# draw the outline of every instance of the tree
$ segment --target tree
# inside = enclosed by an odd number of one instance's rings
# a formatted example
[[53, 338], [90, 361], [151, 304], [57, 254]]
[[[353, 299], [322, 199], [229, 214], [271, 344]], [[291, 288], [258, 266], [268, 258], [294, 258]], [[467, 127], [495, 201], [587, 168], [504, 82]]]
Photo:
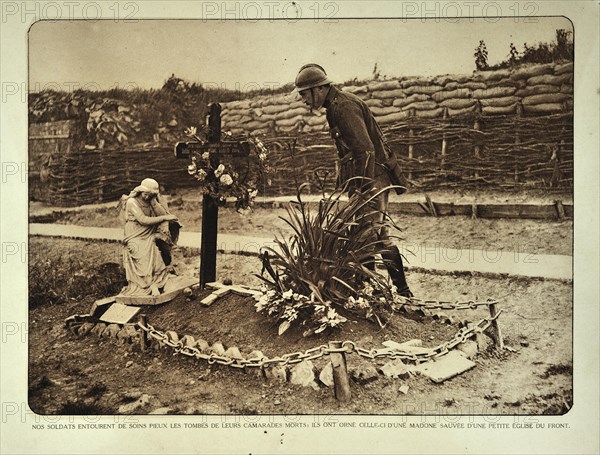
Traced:
[[475, 63], [477, 70], [484, 70], [489, 67], [488, 62], [488, 54], [486, 46], [484, 40], [480, 40], [479, 45], [475, 50], [474, 56], [475, 58]]

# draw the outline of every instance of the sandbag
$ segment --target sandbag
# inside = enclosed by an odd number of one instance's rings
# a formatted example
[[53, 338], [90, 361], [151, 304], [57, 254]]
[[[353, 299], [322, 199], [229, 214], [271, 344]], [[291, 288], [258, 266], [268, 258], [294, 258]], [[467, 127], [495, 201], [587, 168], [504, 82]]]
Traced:
[[437, 118], [442, 116], [443, 114], [444, 109], [442, 108], [435, 108], [437, 109], [427, 110], [417, 110], [416, 112], [416, 116], [420, 118]]
[[368, 85], [368, 92], [383, 91], [392, 90], [400, 88], [400, 85], [398, 80], [391, 80], [389, 81], [385, 81], [373, 83]]
[[537, 85], [528, 87], [518, 90], [515, 94], [516, 96], [523, 97], [540, 94], [549, 93], [555, 93], [559, 91], [559, 87], [556, 85]]
[[522, 101], [523, 105], [533, 105], [544, 104], [561, 103], [570, 97], [569, 95], [561, 93], [547, 93], [543, 94], [528, 96], [523, 98]]
[[247, 123], [252, 121], [253, 119], [251, 116], [247, 115], [245, 116], [243, 116], [239, 119], [238, 124], [243, 125]]
[[375, 99], [392, 99], [401, 97], [405, 96], [405, 91], [401, 89], [397, 89], [395, 90], [390, 90], [373, 92], [371, 93], [371, 97]]
[[308, 108], [304, 107], [300, 107], [293, 109], [289, 109], [280, 113], [276, 114], [276, 120], [284, 120], [293, 118], [297, 116], [300, 116], [307, 115], [309, 112]]
[[395, 99], [393, 102], [393, 106], [399, 107], [403, 107], [415, 102], [424, 101], [425, 101], [429, 100], [429, 96], [422, 94], [414, 94], [407, 97], [403, 97]]
[[439, 85], [431, 85], [425, 86], [415, 85], [405, 89], [405, 93], [408, 95], [413, 94], [424, 94], [431, 95], [442, 90], [444, 88]]
[[289, 110], [289, 105], [276, 105], [270, 104], [272, 105], [265, 105], [263, 108], [263, 112], [266, 114], [277, 114], [284, 111]]
[[573, 85], [567, 84], [563, 84], [560, 88], [560, 92], [566, 94], [573, 94]]
[[481, 111], [485, 114], [490, 115], [501, 115], [512, 114], [516, 112], [516, 104], [509, 106], [502, 106], [498, 107], [494, 106], [483, 106]]
[[410, 79], [401, 80], [400, 83], [401, 88], [405, 89], [414, 86], [424, 86], [429, 85], [432, 83], [430, 79], [426, 78], [408, 78]]
[[560, 75], [567, 73], [571, 73], [571, 75], [574, 71], [574, 65], [571, 61], [567, 63], [561, 64], [555, 66], [554, 70], [554, 74], [559, 75]]
[[423, 101], [415, 102], [403, 107], [402, 110], [409, 110], [414, 109], [418, 111], [429, 110], [437, 108], [438, 104], [433, 101], [429, 100], [430, 101]]
[[400, 122], [407, 119], [409, 115], [408, 111], [402, 111], [398, 112], [382, 116], [377, 117], [377, 122], [382, 125], [393, 123]]
[[383, 108], [375, 107], [371, 107], [370, 109], [372, 113], [376, 116], [388, 115], [389, 114], [394, 113], [399, 111], [399, 108], [392, 106], [388, 107], [381, 107]]
[[486, 89], [487, 87], [486, 83], [480, 82], [471, 81], [463, 84], [463, 87], [472, 90]]
[[458, 98], [468, 98], [472, 97], [472, 91], [467, 88], [459, 88], [454, 90], [448, 91], [445, 90], [432, 94], [431, 98], [436, 101], [440, 102], [447, 99]]
[[355, 94], [367, 93], [368, 89], [367, 85], [362, 85], [364, 86], [348, 86], [342, 87], [342, 90]]
[[491, 98], [495, 98], [513, 95], [516, 91], [516, 87], [496, 87], [492, 88], [476, 90], [473, 93], [473, 98], [478, 99]]
[[378, 108], [384, 107], [383, 101], [380, 99], [368, 99], [364, 102], [370, 107], [380, 107]]
[[323, 131], [326, 129], [325, 125], [305, 125], [302, 129], [303, 132], [310, 133], [318, 132]]
[[510, 69], [498, 69], [500, 70], [484, 71], [480, 71], [476, 72], [473, 79], [476, 81], [492, 81], [499, 80], [504, 78], [508, 78], [510, 75]]
[[287, 133], [298, 131], [303, 125], [300, 123], [296, 124], [298, 125], [288, 126], [281, 126], [279, 125], [277, 126], [277, 130], [282, 132]]
[[327, 124], [327, 121], [325, 116], [323, 115], [319, 116], [313, 115], [309, 115], [305, 117], [305, 123], [311, 126], [315, 126]]
[[288, 119], [277, 119], [276, 121], [276, 125], [279, 126], [291, 126], [295, 125], [299, 123], [304, 123], [304, 116], [299, 115]]
[[448, 115], [451, 117], [458, 117], [472, 114], [474, 111], [474, 106], [470, 107], [457, 109], [448, 108]]
[[532, 77], [527, 80], [527, 86], [539, 85], [544, 84], [561, 85], [564, 83], [572, 83], [573, 77], [573, 73], [565, 73], [560, 75], [548, 75], [536, 76]]
[[506, 97], [492, 98], [482, 99], [481, 102], [482, 106], [503, 107], [507, 106], [511, 106], [520, 101], [520, 98], [515, 96], [508, 96]]
[[454, 110], [458, 109], [462, 109], [474, 106], [475, 100], [468, 98], [455, 98], [451, 99], [448, 99], [441, 102], [440, 105], [443, 107], [447, 107]]
[[233, 109], [249, 109], [250, 107], [250, 101], [248, 100], [242, 100], [240, 101], [235, 101], [228, 103], [228, 108]]
[[445, 91], [450, 91], [458, 89], [461, 87], [461, 86], [462, 85], [455, 81], [451, 81], [444, 84], [439, 84], [437, 85], [442, 85]]
[[559, 112], [563, 111], [563, 105], [560, 103], [544, 103], [546, 104], [524, 105], [524, 111], [527, 113], [544, 113]]
[[258, 129], [267, 128], [269, 127], [269, 123], [267, 122], [263, 122], [255, 120], [243, 125], [248, 129], [253, 130]]
[[531, 77], [538, 76], [546, 74], [551, 74], [553, 71], [553, 64], [535, 64], [537, 65], [522, 66], [517, 68], [511, 73], [510, 78], [516, 80], [527, 79]]

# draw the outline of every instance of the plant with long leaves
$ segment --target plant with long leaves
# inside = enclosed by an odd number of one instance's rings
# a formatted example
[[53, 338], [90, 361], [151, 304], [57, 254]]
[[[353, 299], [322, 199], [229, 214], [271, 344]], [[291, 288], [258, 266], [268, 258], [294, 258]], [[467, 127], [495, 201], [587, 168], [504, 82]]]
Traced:
[[[308, 334], [314, 331], [322, 331], [324, 326], [339, 326], [346, 318], [340, 314], [368, 317], [380, 321], [379, 314], [388, 309], [394, 298], [388, 277], [377, 271], [377, 265], [388, 265], [386, 257], [390, 251], [390, 241], [401, 237], [391, 234], [385, 242], [381, 236], [382, 229], [401, 231], [388, 214], [377, 207], [377, 200], [384, 192], [392, 190], [393, 186], [373, 190], [373, 183], [362, 177], [347, 180], [344, 186], [328, 196], [324, 194], [316, 208], [301, 199], [306, 183], [298, 187], [295, 201], [291, 201], [287, 209], [287, 217], [280, 217], [292, 228], [292, 234], [287, 238], [275, 238], [276, 248], [266, 248], [263, 254], [263, 272], [259, 276], [271, 289], [269, 298], [265, 298], [257, 304], [257, 311], [265, 311], [271, 316], [289, 322], [285, 328], [292, 323], [309, 326]], [[363, 186], [346, 201], [341, 198], [350, 185], [354, 184], [357, 179]], [[291, 305], [297, 310], [290, 312]], [[338, 310], [341, 317], [335, 317]], [[285, 294], [289, 299], [281, 298]]]

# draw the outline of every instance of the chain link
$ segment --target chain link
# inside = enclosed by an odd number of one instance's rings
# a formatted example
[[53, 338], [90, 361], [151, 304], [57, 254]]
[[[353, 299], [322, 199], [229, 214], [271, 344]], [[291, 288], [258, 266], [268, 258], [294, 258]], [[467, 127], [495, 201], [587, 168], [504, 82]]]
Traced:
[[[262, 368], [276, 366], [294, 365], [306, 360], [315, 360], [334, 353], [356, 354], [361, 357], [371, 360], [387, 358], [393, 360], [397, 359], [421, 363], [443, 356], [460, 344], [477, 334], [483, 332], [489, 328], [494, 320], [503, 312], [499, 310], [494, 317], [483, 318], [475, 324], [460, 329], [452, 339], [432, 348], [428, 352], [415, 353], [392, 348], [368, 349], [357, 346], [354, 341], [348, 340], [341, 343], [340, 347], [330, 347], [324, 344], [304, 351], [298, 351], [271, 358], [265, 356], [249, 359], [232, 358], [214, 353], [207, 354], [203, 353], [197, 348], [193, 346], [185, 346], [181, 340], [176, 342], [171, 341], [166, 333], [156, 329], [150, 324], [144, 325], [138, 321], [137, 326], [161, 344], [171, 347], [174, 351], [174, 355], [180, 354], [206, 361], [211, 365], [216, 364], [242, 369], [249, 368]], [[496, 302], [477, 303], [476, 305], [485, 305]]]
[[406, 302], [400, 303], [400, 307], [407, 306], [411, 306], [431, 310], [474, 310], [481, 306], [488, 306], [494, 304], [498, 304], [499, 302], [493, 299], [489, 299], [483, 302], [476, 302], [471, 300], [467, 301], [457, 302], [430, 300], [421, 300], [417, 298], [410, 297], [402, 298]]

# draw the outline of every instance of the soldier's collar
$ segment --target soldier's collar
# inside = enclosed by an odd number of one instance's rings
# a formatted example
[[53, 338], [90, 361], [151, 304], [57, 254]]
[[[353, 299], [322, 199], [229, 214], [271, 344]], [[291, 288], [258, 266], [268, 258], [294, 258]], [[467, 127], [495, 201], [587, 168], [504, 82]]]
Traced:
[[336, 98], [339, 93], [339, 90], [333, 85], [331, 85], [329, 90], [324, 101], [323, 106], [327, 109], [330, 105], [332, 101]]

